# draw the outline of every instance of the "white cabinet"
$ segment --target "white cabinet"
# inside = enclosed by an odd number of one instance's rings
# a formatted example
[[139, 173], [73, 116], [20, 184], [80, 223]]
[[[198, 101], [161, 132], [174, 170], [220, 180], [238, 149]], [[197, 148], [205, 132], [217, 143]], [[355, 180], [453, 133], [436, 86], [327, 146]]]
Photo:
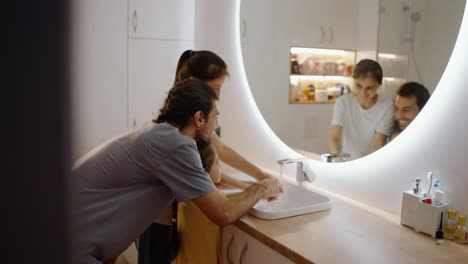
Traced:
[[151, 120], [153, 113], [159, 109], [167, 95], [167, 91], [171, 88], [174, 81], [176, 66], [179, 58], [183, 51], [193, 48], [193, 41], [164, 41], [144, 39], [129, 39], [128, 64], [128, 73], [129, 85], [128, 100], [129, 122], [128, 127], [133, 128]]
[[194, 36], [194, 25], [195, 1], [191, 0], [129, 0], [128, 25], [128, 33], [130, 38], [149, 38], [173, 40], [193, 40]]
[[73, 161], [105, 140], [150, 120], [155, 109], [159, 108], [174, 80], [177, 61], [184, 50], [194, 48], [194, 30], [195, 0], [100, 0], [73, 1], [72, 59], [73, 63], [71, 68], [73, 80], [72, 101], [73, 122], [72, 127], [74, 133], [73, 146]]
[[195, 1], [177, 0], [166, 1], [162, 0], [129, 0], [128, 21], [128, 127], [133, 128], [149, 121], [161, 106], [174, 81], [177, 62], [183, 51], [194, 48], [194, 25]]
[[345, 1], [347, 0], [291, 0], [280, 3], [279, 11], [284, 13], [287, 9], [289, 36], [290, 44], [294, 46], [315, 47], [345, 49], [356, 49], [356, 32], [357, 0]]
[[327, 40], [331, 48], [344, 49], [356, 49], [357, 30], [356, 27], [358, 5], [358, 1], [352, 0], [329, 0], [325, 2], [329, 5], [328, 17], [323, 18], [324, 24], [328, 26], [328, 38]]
[[258, 263], [281, 264], [292, 264], [293, 262], [280, 254], [234, 226], [230, 225], [231, 226], [224, 227], [222, 233], [222, 251], [224, 263], [229, 264], [251, 264]]
[[279, 16], [283, 12], [287, 11], [288, 35], [288, 39], [291, 45], [295, 46], [314, 47], [323, 47], [326, 37], [326, 30], [323, 25], [322, 17], [325, 17], [322, 2], [324, 1], [318, 0], [313, 0], [309, 1], [305, 0], [293, 0], [289, 1], [281, 1], [277, 11]]

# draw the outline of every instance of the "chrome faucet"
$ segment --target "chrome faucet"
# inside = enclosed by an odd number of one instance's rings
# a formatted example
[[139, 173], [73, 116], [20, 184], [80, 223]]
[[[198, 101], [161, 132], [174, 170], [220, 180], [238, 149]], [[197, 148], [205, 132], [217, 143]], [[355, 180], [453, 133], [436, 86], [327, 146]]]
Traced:
[[297, 158], [293, 159], [287, 158], [289, 159], [282, 159], [277, 161], [281, 166], [281, 173], [282, 175], [282, 171], [283, 165], [291, 163], [296, 163], [296, 180], [299, 185], [300, 185], [305, 181], [311, 182], [311, 181], [305, 170], [304, 165], [304, 161], [308, 159], [309, 158]]
[[326, 154], [321, 154], [321, 161], [324, 162], [328, 162], [326, 163], [332, 162], [334, 158], [345, 158], [350, 157], [350, 154], [346, 153], [334, 153], [336, 154], [328, 153], [324, 153]]

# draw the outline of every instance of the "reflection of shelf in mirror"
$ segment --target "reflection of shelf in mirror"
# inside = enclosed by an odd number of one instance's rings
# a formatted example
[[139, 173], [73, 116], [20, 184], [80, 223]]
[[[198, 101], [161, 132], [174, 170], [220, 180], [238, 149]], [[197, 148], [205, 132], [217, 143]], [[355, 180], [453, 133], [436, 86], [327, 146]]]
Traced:
[[295, 47], [290, 47], [290, 57], [291, 69], [290, 73], [293, 75], [316, 76], [351, 76], [355, 62], [355, 51], [347, 50], [326, 49]]
[[341, 50], [316, 48], [290, 47], [290, 57], [291, 69], [289, 78], [290, 84], [289, 100], [290, 104], [333, 104], [337, 97], [349, 92], [349, 88], [352, 82], [352, 73], [355, 66], [355, 58], [356, 52], [351, 50]]
[[379, 53], [378, 56], [379, 59], [382, 60], [394, 60], [407, 61], [407, 55], [402, 55], [387, 53]]
[[314, 80], [333, 81], [340, 81], [345, 80], [351, 78], [350, 76], [338, 76], [320, 75], [290, 75], [290, 79], [293, 80], [293, 79], [310, 80]]
[[307, 54], [323, 55], [336, 56], [344, 56], [347, 51], [343, 50], [329, 49], [307, 48], [297, 47], [291, 47], [290, 51], [294, 54], [304, 53]]
[[383, 77], [384, 82], [385, 81], [392, 82], [403, 82], [407, 79], [402, 78], [388, 77]]
[[379, 58], [384, 59], [396, 59], [397, 57], [397, 55], [393, 54], [383, 53], [379, 53], [378, 56]]
[[335, 103], [336, 99], [337, 98], [331, 97], [333, 98], [328, 99], [328, 101], [321, 101], [309, 100], [291, 101], [290, 104], [331, 104]]

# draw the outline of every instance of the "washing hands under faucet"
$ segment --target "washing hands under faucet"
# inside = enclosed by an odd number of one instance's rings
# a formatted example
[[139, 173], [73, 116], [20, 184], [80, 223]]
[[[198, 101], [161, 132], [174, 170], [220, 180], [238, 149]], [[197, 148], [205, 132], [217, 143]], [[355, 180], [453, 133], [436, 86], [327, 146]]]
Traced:
[[307, 174], [305, 169], [304, 162], [304, 161], [308, 159], [309, 158], [292, 158], [294, 159], [287, 158], [289, 159], [284, 159], [276, 161], [281, 165], [280, 171], [280, 175], [282, 175], [282, 173], [283, 165], [291, 163], [296, 163], [296, 181], [299, 185], [303, 185], [301, 184], [306, 181], [311, 182], [311, 180]]

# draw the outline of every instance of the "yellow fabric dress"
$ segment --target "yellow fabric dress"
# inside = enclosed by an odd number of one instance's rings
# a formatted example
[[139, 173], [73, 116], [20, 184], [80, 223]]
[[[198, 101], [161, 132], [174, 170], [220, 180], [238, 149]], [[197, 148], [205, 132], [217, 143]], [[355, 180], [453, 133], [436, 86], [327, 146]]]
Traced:
[[180, 247], [177, 257], [172, 262], [172, 264], [212, 264], [223, 263], [221, 257], [221, 231], [220, 227], [207, 218], [199, 208], [191, 201], [184, 203], [179, 203], [178, 208], [178, 229], [180, 237]]

